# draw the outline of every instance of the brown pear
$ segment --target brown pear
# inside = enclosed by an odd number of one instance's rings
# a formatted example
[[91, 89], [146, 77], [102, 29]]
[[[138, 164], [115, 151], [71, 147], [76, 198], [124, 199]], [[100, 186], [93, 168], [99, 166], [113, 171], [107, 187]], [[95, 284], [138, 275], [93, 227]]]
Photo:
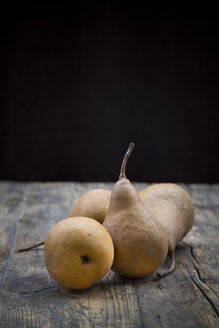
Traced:
[[74, 206], [70, 215], [70, 217], [82, 216], [91, 218], [97, 221], [102, 224], [105, 218], [108, 211], [110, 198], [111, 196], [111, 191], [103, 189], [93, 189], [83, 194]]
[[194, 206], [191, 198], [185, 190], [181, 187], [175, 184], [169, 183], [161, 183], [152, 185], [140, 191], [139, 195], [141, 199], [147, 208], [153, 213], [156, 218], [166, 231], [168, 238], [168, 252], [170, 256], [173, 253], [177, 244], [181, 241], [190, 230], [193, 224], [194, 220]]
[[103, 225], [112, 237], [115, 252], [112, 270], [123, 276], [132, 277], [143, 277], [152, 273], [158, 269], [162, 265], [166, 258], [168, 249], [168, 244], [167, 237], [161, 225], [153, 214], [143, 204], [137, 192], [125, 175], [125, 169], [127, 160], [135, 144], [131, 143], [123, 161], [120, 176], [113, 189], [110, 201], [109, 210], [105, 219]]

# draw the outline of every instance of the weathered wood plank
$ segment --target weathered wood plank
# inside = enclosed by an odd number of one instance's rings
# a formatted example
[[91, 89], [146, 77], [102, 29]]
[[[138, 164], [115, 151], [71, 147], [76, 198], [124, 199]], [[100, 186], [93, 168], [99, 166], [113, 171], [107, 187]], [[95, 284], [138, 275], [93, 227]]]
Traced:
[[213, 292], [209, 295], [208, 287], [206, 292], [206, 288], [200, 280], [196, 270], [193, 265], [193, 260], [189, 248], [184, 245], [176, 248], [176, 269], [172, 274], [157, 282], [148, 281], [144, 283], [136, 281], [136, 290], [139, 296], [139, 303], [148, 326], [153, 327], [217, 327], [219, 323], [218, 314], [207, 299], [203, 294], [203, 290], [215, 302], [216, 307], [216, 299]]
[[8, 264], [15, 237], [17, 225], [21, 215], [24, 196], [27, 185], [23, 183], [4, 182], [0, 182], [0, 291], [2, 287], [7, 269]]
[[[205, 187], [202, 186], [201, 191], [197, 192], [198, 185], [195, 189], [193, 184], [191, 187], [191, 192], [192, 198], [195, 204], [195, 223], [191, 233], [184, 239], [190, 246], [196, 268], [199, 274], [201, 280], [211, 288], [218, 297], [219, 295], [219, 274], [218, 276], [219, 268], [219, 239], [218, 235], [219, 227], [219, 216], [215, 216], [215, 208], [212, 209], [209, 205], [216, 205], [215, 192], [215, 187], [213, 193], [210, 186], [205, 185]], [[207, 194], [203, 197], [203, 188]]]
[[[159, 281], [152, 281], [153, 276], [137, 280], [125, 279], [111, 272], [88, 290], [80, 291], [69, 291], [56, 284], [49, 276], [44, 265], [42, 247], [25, 253], [12, 253], [8, 267], [0, 300], [0, 317], [1, 327], [117, 327], [218, 327], [218, 299], [217, 294], [218, 282], [217, 278], [218, 264], [215, 255], [219, 254], [217, 235], [214, 230], [218, 227], [216, 214], [209, 209], [203, 208], [203, 204], [213, 204], [216, 199], [214, 195], [218, 192], [217, 188], [212, 193], [211, 199], [204, 198], [204, 193], [193, 186], [185, 186], [198, 206], [194, 228], [180, 245], [176, 251], [176, 258], [177, 268], [173, 274]], [[17, 224], [17, 229], [13, 244], [14, 248], [25, 247], [44, 238], [51, 227], [58, 221], [68, 216], [74, 203], [84, 192], [93, 188], [101, 188], [112, 189], [113, 183], [34, 183], [29, 185], [24, 198], [21, 212]], [[136, 190], [144, 189], [148, 184], [135, 183]]]

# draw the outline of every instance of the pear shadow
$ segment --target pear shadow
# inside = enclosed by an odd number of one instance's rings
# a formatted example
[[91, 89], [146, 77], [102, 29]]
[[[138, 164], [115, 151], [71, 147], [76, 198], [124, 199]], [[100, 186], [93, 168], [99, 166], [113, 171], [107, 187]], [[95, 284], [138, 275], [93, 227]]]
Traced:
[[[170, 259], [168, 255], [163, 265], [155, 272], [147, 276], [138, 278], [131, 278], [122, 276], [110, 270], [110, 272], [89, 288], [81, 290], [74, 290], [68, 289], [59, 285], [58, 286], [59, 291], [65, 294], [70, 295], [78, 295], [83, 296], [94, 294], [97, 298], [100, 293], [116, 287], [128, 287], [131, 285], [139, 286], [147, 284], [155, 284], [161, 280], [162, 281], [167, 277], [159, 278], [157, 276], [157, 272], [162, 270], [163, 271], [167, 270], [170, 265]], [[176, 266], [175, 270], [177, 270], [177, 266], [182, 262], [181, 258], [185, 256], [189, 256], [189, 251], [190, 253], [189, 247], [182, 243], [178, 244], [175, 250]], [[173, 271], [169, 276], [174, 273]]]
[[52, 289], [54, 290], [55, 288], [55, 281], [53, 280], [48, 276], [40, 274], [34, 274], [36, 275], [31, 275], [24, 277], [19, 277], [9, 280], [4, 283], [4, 289], [5, 291], [19, 294], [30, 294], [37, 293], [41, 291]]
[[[98, 299], [104, 297], [104, 293], [108, 291], [108, 292], [117, 287], [122, 287], [139, 286], [147, 284], [156, 284], [157, 281], [163, 281], [166, 277], [156, 279], [158, 270], [160, 271], [164, 271], [169, 268], [170, 263], [170, 259], [168, 255], [163, 265], [155, 272], [145, 277], [139, 278], [130, 278], [122, 276], [116, 273], [111, 270], [103, 277], [93, 285], [88, 288], [81, 290], [75, 290], [66, 288], [60, 285], [55, 281], [48, 275], [32, 275], [25, 277], [19, 277], [9, 281], [6, 281], [4, 285], [4, 290], [26, 296], [37, 295], [42, 295], [51, 297], [55, 297], [63, 295], [82, 299], [87, 296]], [[184, 242], [180, 242], [175, 249], [176, 265], [175, 272], [179, 265], [183, 264], [186, 258], [191, 258], [191, 246]], [[174, 272], [169, 275], [170, 277]]]

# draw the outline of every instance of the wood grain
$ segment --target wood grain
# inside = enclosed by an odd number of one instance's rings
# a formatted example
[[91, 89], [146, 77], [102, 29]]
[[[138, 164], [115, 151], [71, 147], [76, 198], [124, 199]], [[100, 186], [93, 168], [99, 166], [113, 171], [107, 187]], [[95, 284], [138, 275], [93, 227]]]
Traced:
[[22, 214], [24, 196], [28, 185], [27, 184], [6, 182], [1, 182], [0, 185], [0, 290], [2, 289], [8, 266], [14, 243], [18, 222]]
[[[43, 246], [24, 253], [15, 253], [16, 249], [28, 246], [45, 238], [48, 231], [55, 223], [69, 215], [75, 201], [86, 191], [95, 188], [101, 188], [112, 189], [114, 183], [24, 183], [0, 182], [0, 276], [2, 284], [0, 298], [0, 327], [83, 327], [137, 327], [219, 327], [218, 297], [219, 293], [218, 271], [218, 207], [219, 185], [183, 185], [192, 197], [196, 207], [196, 220], [192, 230], [176, 249], [176, 262], [177, 266], [175, 272], [159, 281], [153, 281], [154, 275], [143, 279], [125, 279], [110, 271], [106, 276], [89, 289], [82, 291], [71, 291], [63, 288], [55, 283], [48, 274], [43, 261]], [[136, 190], [143, 189], [147, 184], [135, 183]]]

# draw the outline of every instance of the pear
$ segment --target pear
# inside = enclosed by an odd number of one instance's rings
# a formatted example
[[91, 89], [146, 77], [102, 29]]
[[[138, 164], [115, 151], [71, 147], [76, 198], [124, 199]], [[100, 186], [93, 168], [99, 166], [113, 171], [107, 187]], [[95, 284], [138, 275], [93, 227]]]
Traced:
[[161, 183], [152, 185], [140, 191], [139, 195], [146, 207], [152, 212], [163, 227], [165, 229], [168, 236], [168, 254], [171, 255], [173, 254], [176, 246], [185, 236], [189, 232], [192, 227], [194, 220], [194, 206], [191, 198], [187, 192], [181, 187], [175, 184], [171, 183]]
[[109, 207], [109, 203], [111, 195], [111, 191], [103, 189], [93, 189], [83, 194], [75, 204], [70, 215], [70, 217], [74, 217], [78, 216], [87, 217], [94, 219], [100, 223], [102, 224], [106, 216]]
[[137, 192], [128, 179], [126, 179], [125, 170], [127, 161], [134, 146], [131, 142], [122, 163], [119, 179], [114, 186], [110, 199], [109, 210], [103, 223], [103, 225], [112, 237], [115, 252], [112, 270], [123, 276], [134, 278], [143, 277], [152, 273], [158, 269], [164, 262], [166, 258], [168, 249], [168, 241], [167, 236], [163, 228], [156, 218], [147, 208], [142, 202]]
[[44, 260], [48, 271], [52, 278], [65, 288], [74, 289], [84, 289], [91, 286], [105, 275], [110, 269], [113, 261], [114, 251], [112, 239], [109, 234], [100, 223], [90, 218], [84, 217], [75, 217], [74, 220], [71, 218], [67, 218], [59, 222], [54, 226], [51, 229], [46, 237], [44, 251]]

